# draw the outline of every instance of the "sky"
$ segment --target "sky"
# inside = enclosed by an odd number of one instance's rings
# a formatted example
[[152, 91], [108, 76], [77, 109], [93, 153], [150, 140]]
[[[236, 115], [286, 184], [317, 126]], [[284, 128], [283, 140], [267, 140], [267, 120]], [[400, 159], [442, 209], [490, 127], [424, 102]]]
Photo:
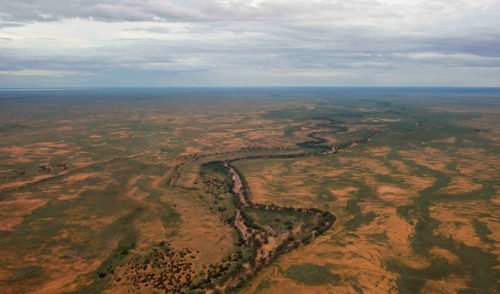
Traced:
[[30, 87], [121, 87], [264, 86], [500, 86], [500, 0], [243, 0], [0, 0], [0, 88]]

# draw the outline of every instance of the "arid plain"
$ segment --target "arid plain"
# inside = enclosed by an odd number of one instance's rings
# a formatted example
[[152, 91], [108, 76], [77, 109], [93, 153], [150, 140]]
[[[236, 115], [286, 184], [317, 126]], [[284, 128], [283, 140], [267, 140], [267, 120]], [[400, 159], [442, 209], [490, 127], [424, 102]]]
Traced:
[[452, 90], [352, 90], [235, 89], [229, 90], [140, 90], [9, 92], [0, 93], [0, 293], [38, 292], [173, 293], [224, 292], [263, 293], [492, 293], [500, 291], [500, 180], [500, 93], [496, 91], [469, 90], [462, 94]]

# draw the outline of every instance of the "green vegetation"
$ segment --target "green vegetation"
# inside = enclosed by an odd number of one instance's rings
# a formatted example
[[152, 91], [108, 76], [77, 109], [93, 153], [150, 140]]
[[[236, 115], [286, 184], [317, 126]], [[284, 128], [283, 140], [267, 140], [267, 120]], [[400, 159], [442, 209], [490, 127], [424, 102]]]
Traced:
[[331, 266], [327, 265], [323, 266], [319, 266], [314, 264], [301, 264], [299, 265], [293, 265], [286, 269], [285, 274], [288, 277], [300, 283], [308, 285], [334, 284], [340, 280], [340, 278], [338, 275], [331, 273]]
[[30, 266], [26, 267], [16, 268], [12, 275], [5, 280], [8, 283], [12, 283], [24, 281], [28, 279], [33, 279], [38, 278], [41, 276], [43, 272], [43, 268], [42, 268], [38, 266]]
[[[323, 290], [330, 285], [368, 292], [379, 286], [380, 291], [410, 293], [442, 291], [446, 287], [458, 292], [498, 293], [496, 212], [498, 185], [499, 107], [497, 94], [430, 92], [400, 93], [396, 90], [380, 93], [325, 90], [297, 93], [286, 90], [268, 90], [285, 92], [270, 94], [167, 94], [138, 97], [131, 94], [69, 98], [57, 94], [25, 94], [19, 99], [0, 99], [0, 244], [1, 292], [32, 292], [37, 290], [59, 292], [101, 292], [106, 289], [127, 292], [247, 291], [273, 291], [275, 287], [293, 287], [291, 280]], [[287, 270], [270, 277], [258, 277], [259, 284], [248, 282], [271, 263]], [[296, 265], [297, 256], [286, 254], [298, 247], [308, 255]], [[233, 169], [242, 182], [241, 194], [235, 185]], [[166, 267], [171, 274], [167, 283], [161, 273]], [[374, 276], [367, 280], [357, 266]]]

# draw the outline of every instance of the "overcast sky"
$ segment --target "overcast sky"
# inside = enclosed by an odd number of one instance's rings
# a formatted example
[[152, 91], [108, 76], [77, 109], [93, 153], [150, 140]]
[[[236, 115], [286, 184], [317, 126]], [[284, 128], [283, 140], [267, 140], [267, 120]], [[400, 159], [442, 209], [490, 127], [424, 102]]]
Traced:
[[243, 0], [0, 0], [0, 87], [140, 86], [500, 86], [500, 0]]

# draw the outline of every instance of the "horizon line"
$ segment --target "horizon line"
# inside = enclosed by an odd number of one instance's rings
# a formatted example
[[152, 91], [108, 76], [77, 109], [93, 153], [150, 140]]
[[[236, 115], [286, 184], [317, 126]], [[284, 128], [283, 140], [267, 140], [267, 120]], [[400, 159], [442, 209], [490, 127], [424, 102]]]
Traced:
[[0, 91], [14, 91], [31, 90], [29, 91], [38, 90], [44, 91], [57, 90], [86, 90], [101, 89], [105, 90], [122, 89], [309, 89], [319, 88], [326, 89], [406, 89], [410, 88], [417, 89], [500, 89], [500, 86], [75, 86], [73, 87], [0, 87]]

